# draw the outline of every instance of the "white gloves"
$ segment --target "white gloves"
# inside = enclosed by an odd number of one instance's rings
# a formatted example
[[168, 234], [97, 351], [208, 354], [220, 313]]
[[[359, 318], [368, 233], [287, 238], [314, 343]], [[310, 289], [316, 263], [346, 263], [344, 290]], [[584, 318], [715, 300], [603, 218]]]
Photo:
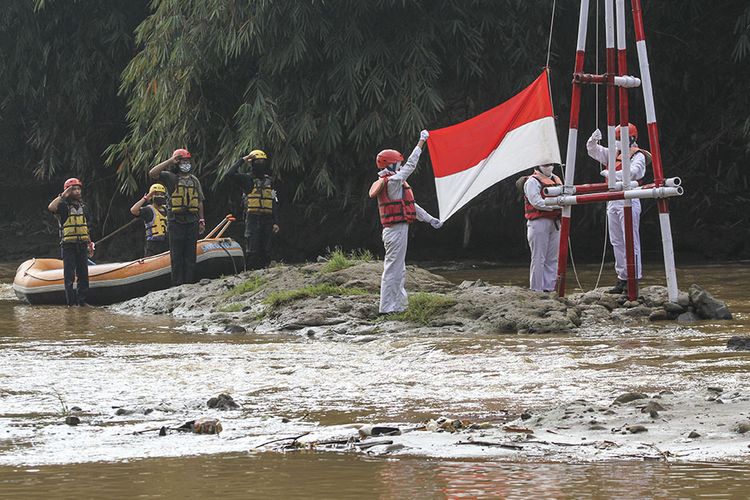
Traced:
[[430, 134], [429, 133], [427, 130], [422, 130], [420, 133], [420, 140], [425, 141], [428, 139]]
[[442, 227], [443, 223], [437, 218], [433, 218], [430, 222], [431, 226], [435, 229], [439, 229]]
[[602, 134], [600, 130], [597, 128], [592, 134], [588, 141], [589, 142], [596, 142], [596, 143], [600, 142], [602, 138]]

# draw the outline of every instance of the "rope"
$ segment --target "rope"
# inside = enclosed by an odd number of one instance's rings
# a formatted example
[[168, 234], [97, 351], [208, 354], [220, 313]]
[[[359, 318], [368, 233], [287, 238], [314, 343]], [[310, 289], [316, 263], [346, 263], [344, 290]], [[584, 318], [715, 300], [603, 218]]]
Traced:
[[546, 61], [546, 67], [549, 68], [549, 64], [551, 51], [551, 44], [553, 32], [555, 12], [556, 8], [556, 0], [553, 0], [552, 15], [551, 14], [550, 25], [548, 43]]
[[572, 243], [571, 242], [570, 237], [568, 237], [568, 245], [571, 262], [574, 273], [575, 278], [579, 288], [582, 292], [585, 292], [584, 288], [583, 288], [579, 279], [579, 278], [573, 255], [572, 247]]

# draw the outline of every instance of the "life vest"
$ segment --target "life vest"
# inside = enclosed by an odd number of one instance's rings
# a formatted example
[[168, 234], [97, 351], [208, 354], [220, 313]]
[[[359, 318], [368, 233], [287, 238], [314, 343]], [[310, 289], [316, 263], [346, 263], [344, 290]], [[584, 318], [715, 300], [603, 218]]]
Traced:
[[416, 220], [416, 213], [414, 196], [411, 188], [407, 182], [403, 182], [403, 194], [401, 199], [390, 199], [388, 196], [388, 187], [387, 185], [388, 179], [392, 174], [385, 177], [386, 183], [381, 189], [377, 196], [380, 221], [384, 227], [390, 227], [395, 224], [405, 222], [410, 224]]
[[265, 176], [261, 179], [254, 179], [253, 189], [245, 195], [246, 213], [254, 215], [273, 215], [273, 205], [275, 197], [275, 192], [272, 185], [272, 178]]
[[163, 207], [159, 208], [154, 205], [149, 205], [153, 215], [151, 222], [145, 223], [146, 233], [146, 239], [149, 241], [162, 241], [166, 240], [167, 224], [166, 209]]
[[72, 204], [68, 204], [68, 215], [65, 221], [61, 226], [61, 239], [63, 243], [67, 243], [84, 242], [88, 243], [90, 240], [88, 229], [88, 225], [85, 213], [85, 205], [81, 204], [76, 205]]
[[169, 208], [172, 214], [198, 214], [199, 208], [198, 180], [192, 175], [187, 176], [178, 176], [177, 184], [170, 196], [169, 201]]
[[[530, 203], [526, 196], [524, 196], [524, 207], [525, 213], [524, 215], [527, 220], [532, 220], [540, 218], [545, 218], [556, 219], [561, 217], [561, 210], [558, 209], [545, 211], [537, 208]], [[548, 187], [562, 185], [560, 178], [553, 174], [551, 178], [549, 178], [534, 170], [534, 173], [528, 177], [533, 177], [541, 184], [540, 191], [542, 198], [546, 198], [543, 188]]]
[[[640, 152], [644, 155], [646, 162], [647, 167], [651, 162], [652, 157], [650, 153], [646, 150], [635, 147], [630, 147], [630, 158], [632, 159], [636, 153]], [[622, 162], [621, 157], [622, 155], [620, 151], [617, 156], [616, 160], [615, 169], [617, 171], [622, 171]]]

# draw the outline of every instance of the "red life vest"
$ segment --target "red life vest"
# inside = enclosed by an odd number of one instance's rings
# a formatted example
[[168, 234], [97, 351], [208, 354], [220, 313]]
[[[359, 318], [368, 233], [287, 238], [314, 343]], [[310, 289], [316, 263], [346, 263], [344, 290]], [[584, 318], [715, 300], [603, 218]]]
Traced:
[[416, 212], [414, 198], [412, 190], [407, 182], [403, 182], [403, 194], [401, 199], [390, 199], [388, 196], [388, 177], [394, 174], [390, 174], [385, 177], [386, 181], [377, 195], [379, 213], [381, 222], [384, 227], [390, 227], [395, 224], [404, 222], [411, 223], [416, 220]]
[[[526, 196], [524, 196], [525, 219], [532, 220], [540, 218], [546, 218], [557, 219], [561, 217], [561, 210], [559, 209], [545, 211], [537, 208], [530, 203]], [[546, 177], [536, 170], [534, 173], [528, 177], [533, 177], [538, 180], [541, 185], [540, 188], [540, 193], [542, 198], [546, 198], [544, 192], [544, 188], [553, 186], [562, 185], [561, 179], [553, 174], [551, 178]]]
[[[632, 159], [636, 153], [640, 152], [644, 155], [646, 162], [647, 167], [651, 162], [651, 154], [646, 150], [634, 147], [630, 148], [630, 158]], [[621, 152], [617, 154], [615, 169], [617, 171], [621, 171], [622, 167]]]

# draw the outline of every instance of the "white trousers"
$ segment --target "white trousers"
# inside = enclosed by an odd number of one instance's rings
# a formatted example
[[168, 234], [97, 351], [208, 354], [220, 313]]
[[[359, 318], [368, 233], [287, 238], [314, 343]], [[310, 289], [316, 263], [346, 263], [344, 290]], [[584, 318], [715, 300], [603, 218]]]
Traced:
[[[624, 208], [624, 202], [619, 200], [614, 202], [609, 202], [607, 206], [607, 213], [609, 229], [609, 235], [615, 258], [615, 269], [619, 280], [627, 280], [627, 265], [625, 235]], [[632, 204], [633, 234], [636, 271], [635, 269], [636, 279], [640, 280], [642, 277], [641, 254], [641, 249], [639, 233], [639, 225], [641, 209], [641, 205], [639, 199], [633, 199]]]
[[555, 289], [556, 282], [560, 232], [553, 219], [545, 218], [540, 218], [527, 221], [527, 238], [531, 253], [530, 276], [530, 289], [537, 291], [551, 291]]
[[385, 249], [384, 268], [381, 280], [380, 302], [379, 313], [402, 312], [408, 307], [408, 297], [405, 289], [406, 271], [405, 261], [407, 249], [409, 224], [405, 223], [400, 223], [383, 229], [382, 238]]

